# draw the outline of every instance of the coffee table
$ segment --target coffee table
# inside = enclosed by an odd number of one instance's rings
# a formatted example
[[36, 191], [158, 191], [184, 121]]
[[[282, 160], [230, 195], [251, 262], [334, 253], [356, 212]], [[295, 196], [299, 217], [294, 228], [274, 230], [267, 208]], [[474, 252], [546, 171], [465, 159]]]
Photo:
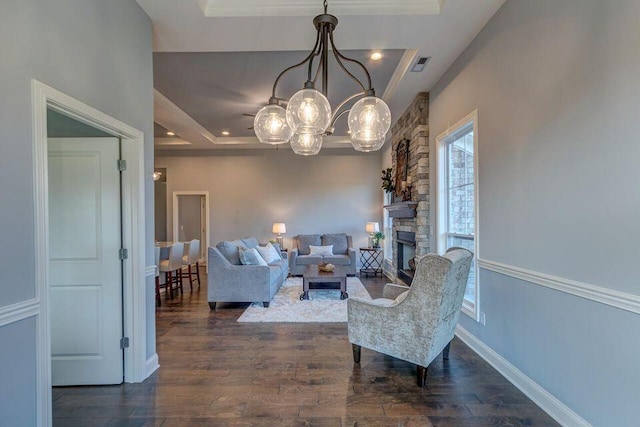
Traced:
[[346, 280], [347, 272], [345, 267], [337, 266], [336, 265], [333, 272], [328, 272], [320, 271], [317, 265], [308, 265], [303, 273], [303, 292], [300, 296], [300, 300], [309, 300], [310, 283], [337, 283], [341, 292], [340, 299], [343, 300], [349, 297], [346, 288]]

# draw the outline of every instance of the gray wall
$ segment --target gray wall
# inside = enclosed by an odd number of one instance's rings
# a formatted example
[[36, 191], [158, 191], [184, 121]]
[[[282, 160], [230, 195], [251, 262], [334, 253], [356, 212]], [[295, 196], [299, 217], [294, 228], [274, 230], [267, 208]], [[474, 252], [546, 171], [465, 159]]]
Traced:
[[[153, 194], [151, 182], [153, 155], [152, 33], [150, 20], [134, 0], [103, 1], [99, 0], [60, 0], [53, 2], [34, 0], [3, 0], [0, 5], [0, 119], [2, 155], [0, 161], [0, 235], [6, 244], [0, 246], [0, 269], [3, 273], [0, 283], [0, 308], [31, 299], [35, 296], [33, 171], [30, 79], [35, 78], [144, 132], [148, 181], [146, 194], [148, 247], [146, 264], [153, 264]], [[0, 363], [0, 425], [32, 425], [14, 420], [11, 414], [35, 414], [35, 363], [24, 349], [35, 345], [36, 337], [33, 327], [18, 329], [12, 325], [0, 328], [2, 361], [19, 359], [21, 363]], [[154, 295], [150, 291], [148, 305], [149, 354], [155, 353], [154, 312]], [[6, 378], [19, 378], [19, 381], [5, 381]], [[151, 277], [147, 288], [153, 289]]]
[[[640, 251], [628, 242], [640, 233], [640, 175], [636, 170], [640, 153], [636, 125], [640, 102], [640, 25], [640, 2], [636, 0], [605, 2], [598, 0], [508, 0], [431, 92], [430, 126], [432, 148], [438, 134], [476, 108], [479, 115], [479, 170], [480, 258], [640, 296], [636, 263]], [[640, 319], [639, 315], [485, 270], [480, 271], [481, 311], [486, 312], [486, 327], [463, 315], [460, 324], [593, 425], [630, 425], [638, 423], [636, 405], [640, 375], [638, 364]]]
[[172, 233], [172, 195], [174, 191], [208, 190], [210, 194], [210, 241], [213, 246], [219, 241], [239, 238], [253, 235], [263, 242], [273, 237], [271, 227], [273, 222], [285, 222], [287, 229], [284, 239], [284, 247], [291, 248], [293, 236], [299, 234], [345, 232], [354, 237], [354, 247], [367, 246], [367, 234], [364, 230], [366, 221], [382, 221], [382, 194], [380, 190], [380, 153], [359, 153], [351, 149], [323, 149], [319, 155], [310, 157], [298, 156], [288, 149], [275, 149], [220, 151], [190, 155], [164, 157], [165, 153], [157, 153], [156, 167], [167, 167], [168, 227], [170, 237]]

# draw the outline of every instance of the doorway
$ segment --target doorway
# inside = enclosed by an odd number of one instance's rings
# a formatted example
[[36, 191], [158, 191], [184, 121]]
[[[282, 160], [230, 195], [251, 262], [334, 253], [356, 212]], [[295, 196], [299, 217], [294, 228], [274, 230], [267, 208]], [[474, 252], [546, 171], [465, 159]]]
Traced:
[[47, 109], [55, 111], [119, 139], [121, 158], [127, 161], [126, 170], [121, 173], [121, 210], [122, 244], [129, 254], [122, 264], [122, 334], [129, 339], [130, 344], [123, 349], [124, 382], [141, 382], [158, 367], [157, 354], [147, 358], [147, 321], [146, 310], [147, 304], [145, 278], [151, 284], [155, 266], [145, 266], [146, 249], [145, 224], [144, 133], [95, 109], [39, 81], [31, 79], [33, 132], [32, 146], [34, 161], [33, 175], [35, 216], [34, 221], [34, 254], [36, 293], [34, 299], [38, 337], [36, 348], [38, 389], [36, 395], [38, 411], [38, 425], [51, 425], [51, 313], [49, 290], [50, 264], [49, 191], [49, 148], [47, 122]]
[[173, 240], [186, 242], [195, 239], [200, 240], [200, 260], [206, 263], [206, 252], [209, 245], [209, 195], [208, 191], [175, 191], [173, 194]]

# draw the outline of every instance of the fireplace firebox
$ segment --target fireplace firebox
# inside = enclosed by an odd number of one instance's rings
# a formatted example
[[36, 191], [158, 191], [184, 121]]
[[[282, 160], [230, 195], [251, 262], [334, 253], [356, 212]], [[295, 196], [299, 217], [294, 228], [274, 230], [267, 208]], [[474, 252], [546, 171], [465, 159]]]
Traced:
[[416, 246], [416, 242], [415, 233], [403, 231], [396, 231], [397, 257], [396, 259], [397, 263], [397, 278], [410, 285], [414, 276], [414, 269], [411, 264], [415, 256]]

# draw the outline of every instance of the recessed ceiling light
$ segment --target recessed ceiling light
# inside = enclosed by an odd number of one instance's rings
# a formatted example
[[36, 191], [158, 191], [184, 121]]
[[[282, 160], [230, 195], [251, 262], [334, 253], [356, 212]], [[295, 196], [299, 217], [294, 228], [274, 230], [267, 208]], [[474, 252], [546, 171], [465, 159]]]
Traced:
[[229, 136], [230, 134], [230, 132], [228, 131], [223, 131], [220, 133], [224, 136]]
[[382, 53], [378, 51], [371, 53], [371, 60], [378, 61], [378, 60], [382, 59]]
[[175, 133], [171, 131], [167, 131], [167, 135], [170, 136], [175, 136]]

